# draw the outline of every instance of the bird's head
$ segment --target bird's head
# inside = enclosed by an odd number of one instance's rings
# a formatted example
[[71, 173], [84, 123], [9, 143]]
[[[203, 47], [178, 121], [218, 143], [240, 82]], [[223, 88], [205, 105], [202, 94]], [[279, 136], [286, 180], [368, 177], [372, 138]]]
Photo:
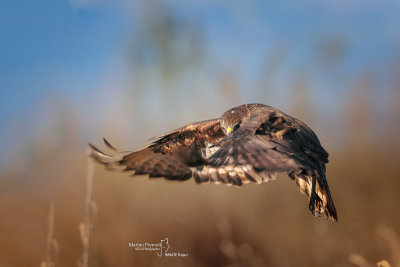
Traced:
[[240, 128], [242, 124], [246, 122], [250, 116], [250, 113], [251, 105], [241, 105], [243, 106], [236, 107], [225, 112], [221, 117], [221, 121], [220, 123], [222, 128], [226, 135], [228, 135]]

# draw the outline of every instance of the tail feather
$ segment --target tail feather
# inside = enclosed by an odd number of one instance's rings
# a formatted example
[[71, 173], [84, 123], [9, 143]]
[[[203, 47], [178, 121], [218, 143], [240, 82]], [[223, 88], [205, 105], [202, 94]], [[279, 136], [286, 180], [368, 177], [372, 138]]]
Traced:
[[310, 200], [310, 210], [316, 215], [324, 215], [327, 219], [331, 219], [337, 223], [337, 216], [336, 209], [330, 194], [329, 188], [327, 184], [325, 179], [319, 179], [317, 176], [317, 181], [315, 189], [316, 194], [314, 200], [311, 199], [312, 193], [312, 176], [308, 175], [296, 174], [298, 175], [288, 175], [295, 181], [299, 188], [300, 192], [308, 196]]

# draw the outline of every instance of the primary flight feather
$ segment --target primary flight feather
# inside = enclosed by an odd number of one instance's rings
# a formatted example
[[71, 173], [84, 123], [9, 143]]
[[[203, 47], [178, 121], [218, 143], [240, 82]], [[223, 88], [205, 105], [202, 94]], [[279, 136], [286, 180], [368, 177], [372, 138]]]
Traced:
[[309, 208], [315, 216], [322, 215], [337, 222], [337, 215], [327, 182], [325, 165], [328, 161], [328, 154], [321, 145], [315, 133], [304, 123], [272, 107], [261, 104], [247, 104], [236, 107], [225, 112], [220, 118], [193, 123], [162, 135], [145, 148], [134, 152], [125, 152], [117, 149], [104, 139], [105, 144], [115, 152], [122, 153], [120, 157], [106, 154], [90, 144], [92, 157], [97, 161], [112, 169], [119, 166], [126, 170], [130, 170], [137, 174], [147, 174], [150, 178], [163, 177], [167, 179], [183, 181], [193, 177], [197, 183], [213, 182], [239, 186], [251, 182], [259, 184], [275, 178], [278, 173], [285, 173], [296, 182], [301, 192], [307, 195], [310, 201]]

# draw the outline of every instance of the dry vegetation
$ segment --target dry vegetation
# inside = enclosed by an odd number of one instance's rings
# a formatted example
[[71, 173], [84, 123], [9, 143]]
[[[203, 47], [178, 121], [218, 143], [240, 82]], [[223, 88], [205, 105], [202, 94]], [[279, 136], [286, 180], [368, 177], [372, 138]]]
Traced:
[[57, 254], [59, 249], [57, 241], [54, 238], [54, 204], [51, 203], [49, 207], [48, 224], [48, 230], [46, 242], [46, 256], [45, 260], [41, 263], [41, 267], [54, 267]]
[[[250, 185], [240, 188], [217, 185], [197, 185], [192, 181], [180, 183], [169, 182], [162, 179], [148, 180], [141, 177], [130, 177], [125, 173], [111, 173], [87, 160], [84, 145], [78, 145], [78, 140], [71, 137], [56, 151], [38, 151], [32, 158], [32, 164], [27, 173], [19, 175], [9, 170], [2, 172], [0, 202], [0, 210], [2, 217], [0, 224], [0, 266], [134, 266], [377, 266], [400, 266], [400, 248], [398, 236], [400, 232], [400, 216], [398, 212], [400, 177], [398, 166], [398, 144], [391, 138], [379, 142], [358, 141], [341, 142], [339, 147], [331, 146], [331, 161], [328, 165], [328, 178], [338, 211], [339, 220], [337, 224], [321, 219], [315, 220], [308, 210], [306, 199], [286, 176], [281, 175], [278, 180], [260, 186]], [[170, 252], [188, 253], [189, 257], [158, 257], [154, 252], [136, 251], [128, 246], [128, 242], [158, 242], [165, 237], [169, 237]]]

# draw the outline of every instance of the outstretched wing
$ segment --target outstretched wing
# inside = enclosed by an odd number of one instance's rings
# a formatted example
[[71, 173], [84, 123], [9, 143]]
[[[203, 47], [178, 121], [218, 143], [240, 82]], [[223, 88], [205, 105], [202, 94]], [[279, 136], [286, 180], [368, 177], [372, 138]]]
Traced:
[[192, 177], [192, 172], [191, 167], [205, 163], [205, 156], [210, 148], [210, 144], [215, 144], [225, 135], [220, 126], [219, 119], [214, 119], [190, 124], [183, 127], [167, 133], [159, 137], [151, 144], [147, 147], [141, 150], [129, 153], [120, 151], [113, 147], [105, 140], [105, 144], [115, 152], [125, 154], [121, 156], [114, 156], [105, 153], [90, 144], [91, 149], [91, 156], [97, 161], [111, 169], [118, 167], [128, 171], [134, 171], [134, 174], [148, 174], [150, 178], [161, 177], [172, 180], [185, 180]]
[[210, 146], [218, 143], [225, 135], [221, 127], [219, 119], [212, 119], [214, 120], [209, 120], [190, 124], [161, 136], [148, 147], [154, 152], [168, 155], [172, 155], [180, 159], [182, 162], [191, 167], [200, 165], [205, 163], [205, 159], [207, 155], [211, 154], [210, 150]]
[[275, 178], [278, 173], [287, 173], [298, 184], [300, 191], [311, 197], [312, 191], [312, 178], [315, 177], [317, 181], [315, 190], [320, 200], [316, 209], [318, 213], [323, 213], [328, 217], [336, 220], [336, 211], [331, 198], [325, 174], [325, 165], [328, 161], [328, 154], [322, 147], [318, 139], [311, 129], [300, 121], [274, 109], [273, 112], [264, 112], [254, 115], [242, 126], [224, 139], [225, 145], [208, 159], [208, 165], [203, 167], [197, 167], [194, 176], [198, 182], [205, 182], [209, 181], [233, 184], [239, 186], [243, 183], [254, 182], [261, 183]]

